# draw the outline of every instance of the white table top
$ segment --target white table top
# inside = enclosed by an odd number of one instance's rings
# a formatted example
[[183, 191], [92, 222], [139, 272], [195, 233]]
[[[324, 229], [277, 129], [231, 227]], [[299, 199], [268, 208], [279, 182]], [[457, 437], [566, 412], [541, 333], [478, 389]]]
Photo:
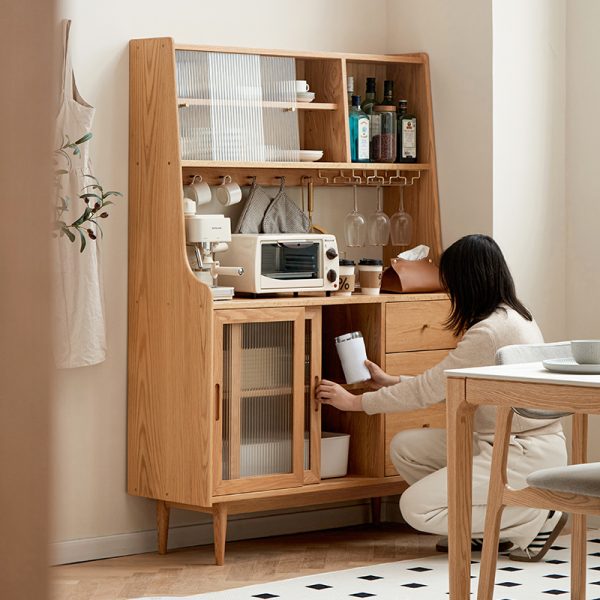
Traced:
[[447, 370], [444, 373], [449, 377], [464, 377], [482, 379], [490, 379], [531, 383], [537, 383], [591, 387], [600, 387], [600, 375], [594, 374], [571, 374], [553, 373], [544, 368], [541, 362], [527, 363]]

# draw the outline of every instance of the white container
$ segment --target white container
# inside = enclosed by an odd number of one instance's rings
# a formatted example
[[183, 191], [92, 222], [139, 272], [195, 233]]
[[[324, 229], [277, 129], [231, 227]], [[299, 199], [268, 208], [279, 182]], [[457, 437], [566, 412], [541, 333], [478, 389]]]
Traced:
[[350, 434], [323, 432], [321, 434], [321, 460], [320, 473], [321, 479], [337, 477], [343, 477], [347, 475], [349, 450]]
[[379, 295], [380, 293], [381, 283], [383, 271], [383, 261], [378, 259], [360, 259], [358, 267], [361, 289], [361, 293], [365, 295]]
[[354, 261], [346, 259], [339, 259], [339, 291], [333, 292], [334, 295], [343, 296], [351, 296], [355, 289], [355, 265]]
[[357, 331], [339, 336], [335, 338], [335, 344], [342, 366], [346, 382], [349, 384], [361, 382], [369, 380], [371, 376], [369, 371], [365, 364], [367, 357], [366, 350], [362, 333]]

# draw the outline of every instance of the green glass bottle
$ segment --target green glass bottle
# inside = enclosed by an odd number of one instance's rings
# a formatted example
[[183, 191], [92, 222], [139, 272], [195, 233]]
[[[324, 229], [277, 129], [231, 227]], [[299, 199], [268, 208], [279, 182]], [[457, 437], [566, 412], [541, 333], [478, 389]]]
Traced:
[[415, 116], [408, 113], [407, 104], [407, 100], [399, 100], [397, 134], [397, 142], [398, 146], [397, 153], [397, 162], [404, 163], [413, 163], [417, 162], [417, 120]]
[[384, 96], [383, 101], [379, 104], [383, 105], [392, 106], [394, 105], [393, 96], [393, 88], [394, 82], [391, 80], [384, 80]]
[[361, 109], [360, 102], [360, 96], [354, 95], [352, 98], [352, 106], [350, 110], [349, 117], [350, 142], [351, 148], [351, 162], [369, 162], [369, 116]]
[[366, 79], [366, 91], [365, 98], [361, 106], [362, 110], [368, 115], [372, 114], [373, 110], [373, 106], [378, 103], [376, 99], [376, 79], [371, 77]]

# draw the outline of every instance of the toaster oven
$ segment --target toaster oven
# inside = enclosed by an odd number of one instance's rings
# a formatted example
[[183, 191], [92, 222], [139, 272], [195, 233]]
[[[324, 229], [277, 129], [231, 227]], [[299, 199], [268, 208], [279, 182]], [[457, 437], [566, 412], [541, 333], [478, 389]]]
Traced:
[[336, 291], [338, 287], [339, 261], [336, 240], [332, 234], [304, 234], [232, 234], [228, 250], [220, 255], [220, 264], [226, 266], [241, 266], [244, 270], [243, 275], [236, 277], [221, 275], [219, 279], [220, 284], [234, 287], [236, 292], [259, 294], [281, 292]]

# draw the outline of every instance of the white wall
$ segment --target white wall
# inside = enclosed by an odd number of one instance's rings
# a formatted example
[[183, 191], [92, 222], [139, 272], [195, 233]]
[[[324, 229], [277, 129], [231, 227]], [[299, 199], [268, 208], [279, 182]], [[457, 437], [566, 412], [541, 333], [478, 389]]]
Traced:
[[434, 122], [436, 140], [443, 244], [445, 248], [461, 236], [471, 233], [492, 233], [492, 9], [490, 0], [388, 0], [387, 51], [391, 53], [422, 51], [430, 53]]
[[565, 339], [566, 264], [565, 147], [565, 0], [495, 0], [493, 4], [493, 97], [494, 101], [493, 120], [493, 236], [503, 249], [516, 283], [519, 296], [534, 314], [547, 340]]
[[[109, 0], [95, 3], [65, 0], [58, 16], [72, 18], [74, 64], [79, 87], [83, 97], [97, 108], [93, 145], [93, 154], [96, 174], [108, 188], [127, 192], [128, 126], [128, 40], [137, 37], [170, 36], [180, 42], [307, 50], [362, 52], [385, 52], [385, 0], [376, 0], [369, 4], [369, 19], [364, 18], [365, 3], [355, 0], [306, 0], [300, 4], [273, 0], [202, 2], [187, 0], [128, 2]], [[153, 503], [126, 495], [126, 410], [127, 202], [125, 198], [114, 206], [104, 228], [103, 252], [109, 352], [106, 362], [98, 366], [59, 372], [54, 410], [54, 539], [60, 542], [120, 534], [114, 543], [128, 550], [133, 542], [125, 534], [154, 529]], [[65, 560], [89, 557], [81, 543], [74, 541], [61, 547], [60, 554]], [[352, 201], [335, 190], [330, 198], [338, 214], [350, 211]], [[315, 221], [332, 220], [319, 189]], [[205, 517], [185, 513], [174, 516], [173, 523], [207, 522]], [[100, 544], [109, 555], [114, 544], [105, 538]], [[199, 536], [208, 534], [205, 526], [196, 532]]]

